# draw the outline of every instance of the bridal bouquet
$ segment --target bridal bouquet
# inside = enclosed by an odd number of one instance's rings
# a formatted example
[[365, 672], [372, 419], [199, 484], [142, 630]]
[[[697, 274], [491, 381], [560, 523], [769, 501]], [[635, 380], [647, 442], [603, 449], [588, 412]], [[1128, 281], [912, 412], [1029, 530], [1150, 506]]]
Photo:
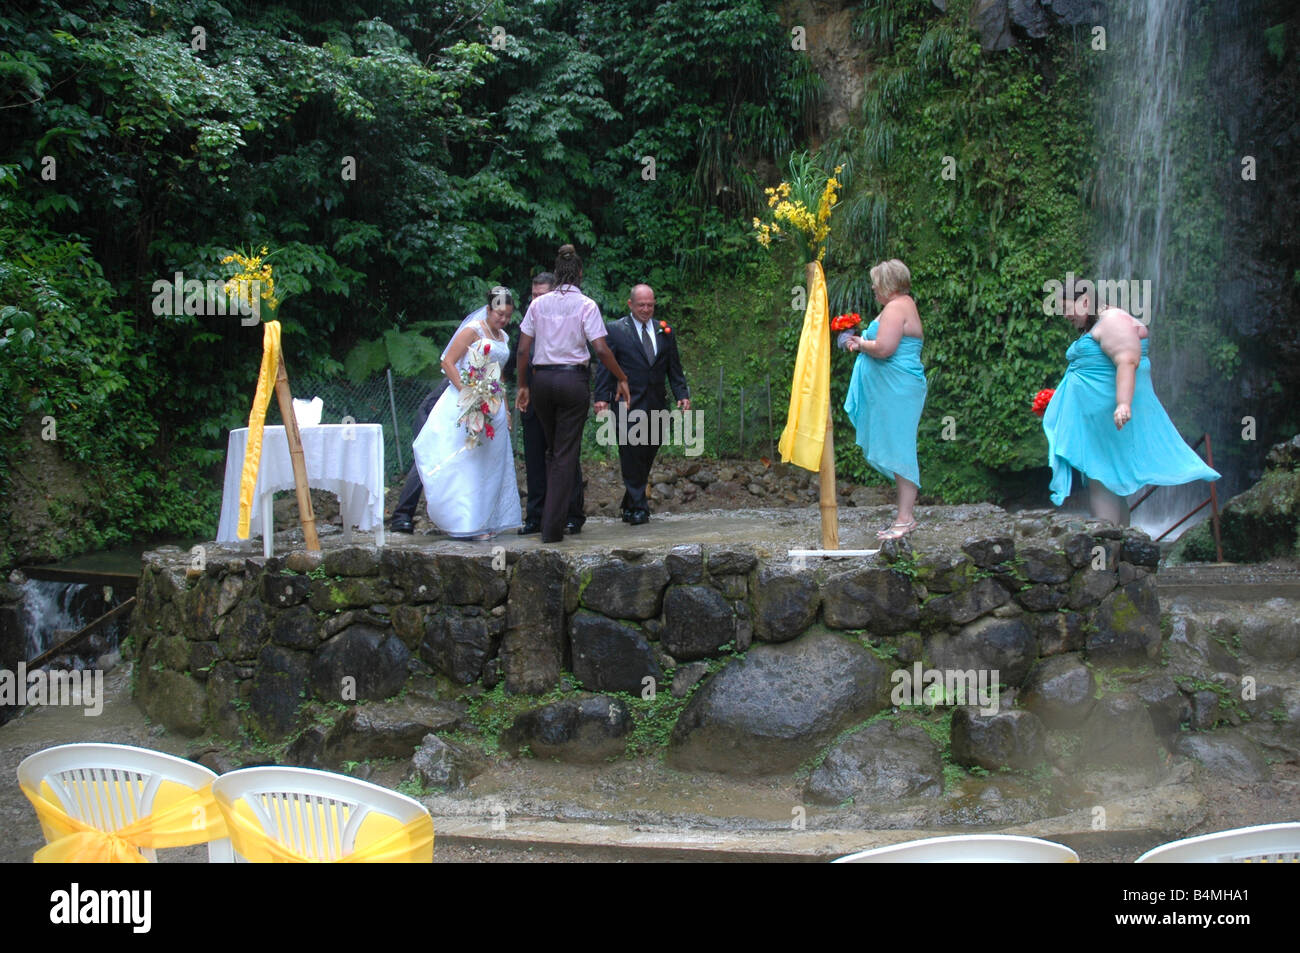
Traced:
[[1041, 389], [1034, 397], [1031, 408], [1033, 413], [1039, 417], [1043, 417], [1047, 407], [1055, 393], [1054, 389]]
[[457, 401], [461, 412], [457, 422], [467, 429], [466, 447], [471, 449], [479, 445], [484, 437], [494, 439], [495, 431], [489, 420], [497, 413], [505, 399], [505, 393], [500, 378], [500, 365], [489, 357], [493, 342], [481, 338], [472, 344], [467, 352], [468, 362], [462, 377], [462, 387]]

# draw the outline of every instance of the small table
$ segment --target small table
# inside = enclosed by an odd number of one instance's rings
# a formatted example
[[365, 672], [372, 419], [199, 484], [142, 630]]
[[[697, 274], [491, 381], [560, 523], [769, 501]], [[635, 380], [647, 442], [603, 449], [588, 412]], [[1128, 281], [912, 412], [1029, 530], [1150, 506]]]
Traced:
[[[350, 542], [353, 523], [362, 531], [374, 531], [376, 546], [384, 547], [384, 446], [382, 424], [334, 424], [299, 428], [309, 487], [333, 492], [339, 497], [345, 542]], [[284, 426], [265, 426], [261, 458], [250, 521], [250, 537], [261, 532], [265, 557], [273, 555], [273, 493], [296, 488], [286, 432]], [[247, 427], [230, 431], [217, 543], [238, 542], [239, 491], [249, 432]]]

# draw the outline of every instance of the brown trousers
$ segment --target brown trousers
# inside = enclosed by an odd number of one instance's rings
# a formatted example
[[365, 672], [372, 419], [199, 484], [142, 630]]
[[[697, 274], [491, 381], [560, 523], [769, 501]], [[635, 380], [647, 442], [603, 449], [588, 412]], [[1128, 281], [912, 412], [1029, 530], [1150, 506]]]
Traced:
[[582, 436], [590, 402], [589, 371], [583, 364], [563, 367], [534, 366], [530, 398], [543, 429], [547, 443], [547, 470], [546, 493], [542, 510], [541, 531], [542, 543], [561, 541], [578, 473]]

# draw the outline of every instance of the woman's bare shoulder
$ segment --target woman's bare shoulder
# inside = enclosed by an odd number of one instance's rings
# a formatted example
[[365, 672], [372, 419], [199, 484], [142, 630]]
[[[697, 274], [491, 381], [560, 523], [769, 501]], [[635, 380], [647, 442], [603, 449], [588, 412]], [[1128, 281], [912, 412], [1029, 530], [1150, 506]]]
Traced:
[[915, 301], [910, 294], [905, 294], [892, 299], [885, 307], [881, 315], [882, 319], [889, 313], [896, 317], [903, 324], [905, 336], [915, 337], [919, 338], [923, 337], [921, 321], [918, 308]]
[[1148, 330], [1143, 323], [1123, 309], [1119, 308], [1107, 308], [1098, 311], [1098, 319], [1093, 329], [1093, 336], [1098, 337], [1099, 333], [1111, 336], [1125, 337], [1134, 332], [1139, 339], [1147, 338]]

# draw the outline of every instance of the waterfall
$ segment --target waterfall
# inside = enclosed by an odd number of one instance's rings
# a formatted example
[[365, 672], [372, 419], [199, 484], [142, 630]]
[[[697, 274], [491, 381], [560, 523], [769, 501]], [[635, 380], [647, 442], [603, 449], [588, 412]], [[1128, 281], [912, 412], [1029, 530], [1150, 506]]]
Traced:
[[[1150, 353], [1155, 391], [1186, 439], [1194, 443], [1203, 432], [1222, 433], [1227, 381], [1219, 393], [1207, 393], [1206, 372], [1211, 366], [1203, 335], [1198, 336], [1217, 292], [1218, 275], [1194, 267], [1188, 250], [1190, 233], [1196, 249], [1213, 248], [1222, 232], [1223, 200], [1201, 183], [1201, 191], [1188, 194], [1187, 183], [1214, 166], [1217, 128], [1209, 85], [1233, 80], [1210, 69], [1205, 51], [1207, 6], [1200, 0], [1114, 0], [1106, 26], [1107, 49], [1102, 54], [1098, 125], [1099, 160], [1094, 193], [1098, 217], [1096, 244], [1096, 281], [1122, 282], [1125, 288], [1149, 288]], [[1133, 522], [1156, 537], [1208, 496], [1206, 484], [1199, 482], [1181, 487], [1161, 488], [1136, 511]], [[1218, 481], [1220, 503], [1239, 488], [1235, 479]], [[1209, 514], [1208, 506], [1174, 533], [1174, 537]], [[1216, 456], [1216, 467], [1224, 476], [1229, 454]], [[1104, 302], [1118, 304], [1136, 314], [1124, 301]]]
[[24, 628], [27, 639], [27, 659], [34, 658], [53, 644], [53, 634], [59, 630], [78, 630], [90, 620], [80, 618], [80, 612], [74, 605], [78, 595], [87, 588], [85, 584], [71, 584], [59, 582], [28, 580], [21, 585]]

